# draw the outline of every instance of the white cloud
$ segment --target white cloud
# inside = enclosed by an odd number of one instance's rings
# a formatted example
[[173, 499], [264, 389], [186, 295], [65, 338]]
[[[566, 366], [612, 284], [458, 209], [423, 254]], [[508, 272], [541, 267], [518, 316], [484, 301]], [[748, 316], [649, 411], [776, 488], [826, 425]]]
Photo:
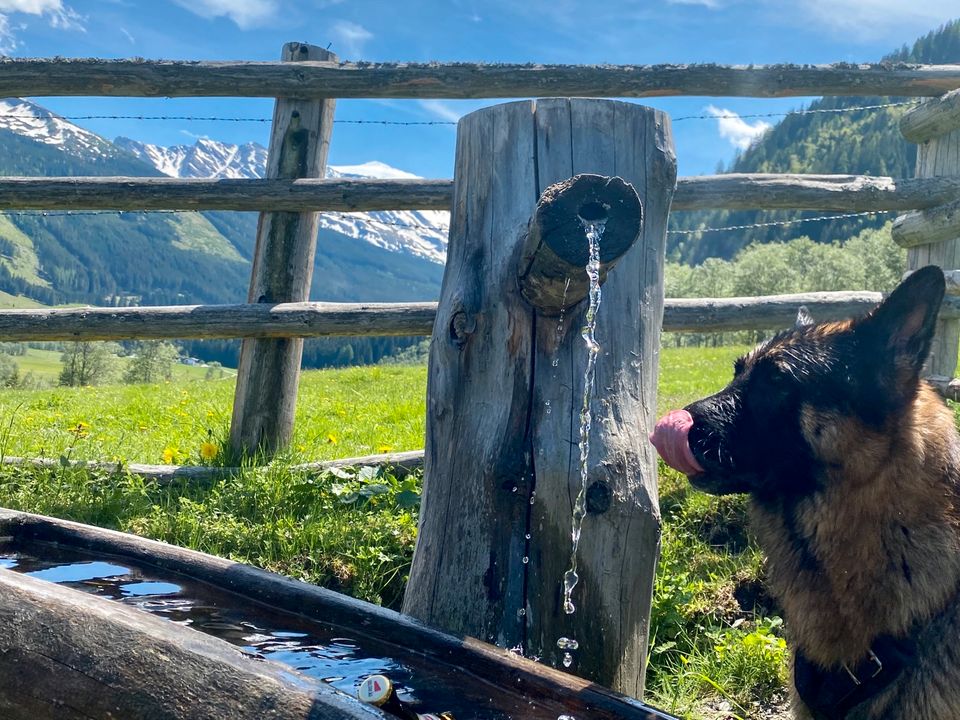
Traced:
[[457, 122], [462, 117], [464, 113], [460, 112], [443, 101], [437, 100], [420, 100], [419, 103], [423, 108], [439, 119], [450, 122]]
[[248, 29], [262, 24], [275, 16], [279, 8], [279, 0], [172, 0], [178, 5], [204, 18], [227, 17], [242, 29]]
[[375, 36], [363, 26], [356, 23], [341, 20], [333, 24], [331, 31], [340, 44], [340, 48], [334, 47], [338, 55], [356, 57], [362, 54], [364, 44]]
[[721, 137], [728, 140], [735, 147], [741, 150], [745, 150], [772, 127], [769, 123], [759, 120], [751, 124], [745, 121], [735, 112], [710, 105], [704, 109], [710, 114], [718, 119], [718, 129]]
[[[901, 0], [799, 0], [791, 6], [791, 15], [802, 14], [821, 24], [832, 33], [851, 35], [859, 39], [881, 39], [891, 33], [899, 37], [907, 33], [924, 32], [956, 17], [960, 11], [956, 0], [927, 0], [908, 2]], [[779, 2], [774, 0], [766, 0], [768, 4], [780, 7]]]
[[86, 32], [82, 22], [83, 18], [75, 11], [60, 0], [0, 0], [0, 54], [10, 54], [18, 47], [19, 43], [15, 33], [26, 28], [25, 24], [20, 23], [15, 26], [11, 25], [10, 14], [21, 14], [45, 17], [50, 26], [58, 29], [73, 30]]

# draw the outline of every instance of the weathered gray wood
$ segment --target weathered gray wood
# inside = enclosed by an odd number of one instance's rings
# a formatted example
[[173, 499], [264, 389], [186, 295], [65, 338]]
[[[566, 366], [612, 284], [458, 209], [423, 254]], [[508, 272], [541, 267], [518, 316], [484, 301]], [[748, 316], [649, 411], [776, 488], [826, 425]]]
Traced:
[[533, 327], [531, 311], [519, 293], [515, 265], [521, 240], [539, 194], [535, 180], [533, 102], [523, 100], [478, 111], [461, 120], [457, 138], [455, 184], [449, 248], [429, 359], [424, 487], [415, 555], [404, 601], [404, 612], [456, 634], [466, 634], [510, 648], [522, 642], [524, 622], [518, 611], [524, 607], [523, 529], [527, 525], [531, 480], [527, 466], [527, 432]]
[[[280, 610], [317, 619], [395, 649], [399, 661], [423, 676], [440, 672], [461, 679], [465, 692], [471, 686], [470, 677], [479, 681], [485, 701], [492, 695], [511, 710], [507, 716], [535, 720], [553, 720], [563, 714], [594, 720], [672, 720], [669, 716], [601, 687], [470, 638], [452, 637], [390, 610], [239, 563], [120, 532], [42, 516], [0, 509], [0, 534], [10, 537], [14, 543], [46, 542], [113, 556], [172, 571]], [[227, 718], [223, 715], [214, 714], [206, 717]]]
[[600, 252], [599, 277], [604, 283], [607, 275], [639, 236], [642, 225], [642, 205], [633, 187], [619, 178], [588, 174], [578, 175], [546, 188], [540, 198], [528, 229], [518, 269], [521, 294], [543, 315], [558, 314], [577, 304], [588, 295], [590, 284], [587, 272], [588, 250], [584, 245], [585, 222], [603, 222], [604, 245]]
[[[657, 111], [624, 102], [561, 99], [500, 105], [470, 114], [460, 123], [450, 247], [430, 356], [425, 483], [420, 529], [404, 610], [438, 626], [516, 646], [558, 665], [557, 640], [563, 635], [579, 640], [575, 672], [633, 696], [642, 693], [650, 600], [659, 539], [654, 457], [643, 438], [655, 411], [655, 384], [662, 303], [662, 268], [666, 218], [675, 181], [675, 163], [667, 118]], [[612, 498], [610, 506], [586, 519], [580, 551], [581, 583], [577, 592], [578, 613], [566, 617], [561, 607], [562, 576], [570, 559], [571, 508], [580, 485], [576, 448], [584, 353], [578, 331], [584, 308], [573, 308], [561, 333], [554, 318], [539, 317], [521, 300], [515, 280], [526, 224], [542, 191], [550, 184], [586, 172], [620, 176], [639, 191], [646, 213], [644, 234], [609, 276], [604, 288], [610, 307], [601, 310], [598, 334], [603, 350], [598, 361], [594, 428], [591, 434], [590, 484], [602, 483]]]
[[6, 570], [0, 570], [0, 621], [5, 629], [0, 635], [0, 715], [7, 720], [54, 718], [61, 720], [127, 720], [231, 718], [257, 720], [385, 719], [385, 714], [327, 686], [271, 662], [248, 657], [225, 642], [127, 606]]
[[[952, 227], [957, 229], [954, 217], [955, 211], [948, 205], [939, 209], [923, 213], [923, 217], [912, 215], [898, 219], [896, 238], [901, 244], [908, 237], [913, 244], [908, 248], [907, 270], [915, 270], [928, 265], [937, 265], [945, 271], [960, 269], [960, 233], [948, 234], [945, 229]], [[955, 130], [918, 145], [916, 177], [957, 176], [960, 172], [960, 130]], [[925, 368], [926, 374], [952, 377], [956, 375], [958, 348], [960, 344], [960, 322], [941, 311], [929, 359]], [[916, 231], [918, 227], [930, 231], [930, 236], [926, 244], [916, 244]]]
[[[422, 336], [431, 334], [437, 313], [437, 302], [384, 304], [288, 303], [273, 305], [168, 306], [120, 308], [61, 308], [0, 311], [0, 341], [90, 341], [135, 339], [328, 337], [333, 336]], [[665, 300], [663, 331], [696, 332], [787, 327], [794, 322], [797, 306], [806, 304], [817, 317], [841, 318], [880, 301], [881, 293], [841, 291], [741, 298], [698, 298]], [[941, 318], [960, 318], [960, 302], [948, 297], [941, 311]]]
[[[292, 437], [303, 344], [302, 338], [244, 339], [241, 348], [229, 441], [231, 454], [269, 455], [286, 446]], [[319, 215], [311, 212], [260, 214], [248, 301], [254, 303], [302, 302], [308, 300], [313, 272]], [[322, 178], [325, 174], [335, 106], [334, 100], [311, 101], [283, 93], [276, 101], [266, 171], [267, 178], [294, 179], [304, 177]], [[336, 56], [321, 48], [299, 43], [290, 43], [284, 46], [282, 58], [293, 66], [309, 61], [337, 61]]]
[[41, 58], [37, 59], [5, 58], [0, 66], [0, 96], [136, 96], [155, 97], [228, 96], [326, 98], [512, 98], [547, 94], [590, 97], [640, 97], [685, 95], [771, 97], [837, 95], [844, 96], [936, 96], [960, 87], [960, 65], [863, 64], [730, 66], [709, 64], [657, 65], [576, 65], [437, 63], [353, 63], [315, 62], [295, 68], [272, 62], [204, 62]]
[[392, 179], [388, 180], [371, 179], [355, 180], [309, 178], [295, 179], [270, 178], [258, 179], [149, 178], [127, 177], [14, 177], [0, 179], [0, 208], [13, 209], [119, 210], [128, 211], [167, 210], [223, 210], [284, 212], [333, 211], [345, 212], [400, 209], [413, 210], [449, 210], [452, 187], [451, 180]]
[[894, 221], [892, 228], [892, 238], [900, 247], [911, 248], [926, 244], [944, 242], [960, 236], [960, 199], [949, 203], [932, 208], [913, 212], [900, 216]]
[[[134, 463], [88, 461], [68, 461], [67, 467], [103, 473], [136, 475], [156, 484], [164, 485], [179, 483], [190, 485], [204, 483], [238, 475], [245, 469], [238, 467], [160, 465]], [[398, 477], [403, 477], [422, 468], [423, 462], [423, 450], [378, 454], [290, 465], [285, 465], [284, 469], [294, 473], [322, 473], [332, 469], [370, 466], [388, 468]], [[12, 456], [3, 456], [0, 461], [4, 465], [42, 469], [55, 469], [63, 466], [62, 459], [46, 458], [28, 458]]]
[[179, 338], [298, 338], [336, 336], [413, 336], [431, 334], [437, 303], [298, 303], [108, 308], [93, 307], [37, 309], [0, 311], [0, 337], [3, 341], [66, 340], [174, 339]]
[[[70, 177], [36, 178], [0, 178], [0, 208], [51, 210], [225, 210], [291, 212], [314, 211], [449, 210], [452, 197], [453, 180], [389, 180], [291, 179], [202, 179], [106, 177]], [[709, 209], [800, 209], [849, 212], [928, 209], [954, 200], [960, 193], [960, 177], [896, 178], [852, 175], [730, 174], [679, 178], [672, 211], [691, 211]]]
[[960, 90], [952, 90], [939, 97], [931, 99], [924, 103], [906, 112], [901, 118], [899, 124], [900, 131], [904, 138], [911, 142], [919, 144], [954, 130], [960, 129]]
[[758, 174], [727, 174], [710, 176], [680, 178], [671, 211], [715, 209], [743, 210], [748, 209], [799, 209], [848, 212], [907, 210], [933, 207], [954, 199], [960, 194], [960, 177], [915, 178], [909, 179], [848, 175]]

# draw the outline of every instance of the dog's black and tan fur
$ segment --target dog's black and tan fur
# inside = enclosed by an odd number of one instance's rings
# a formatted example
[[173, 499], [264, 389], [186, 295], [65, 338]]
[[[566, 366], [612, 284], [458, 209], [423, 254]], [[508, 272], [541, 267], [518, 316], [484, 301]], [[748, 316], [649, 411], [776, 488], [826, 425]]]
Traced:
[[906, 658], [897, 662], [885, 686], [851, 708], [818, 707], [818, 685], [800, 691], [807, 701], [796, 699], [796, 718], [960, 720], [960, 444], [951, 410], [919, 376], [929, 352], [944, 288], [943, 273], [932, 267], [916, 271], [868, 316], [860, 320], [815, 324], [800, 316], [797, 327], [774, 338], [737, 362], [734, 379], [724, 390], [687, 408], [695, 422], [689, 432], [690, 447], [705, 472], [691, 478], [693, 485], [716, 494], [745, 492], [751, 494], [753, 526], [767, 555], [770, 588], [783, 607], [799, 674], [801, 662], [828, 677], [844, 676], [843, 667], [861, 668], [884, 637], [907, 646]]

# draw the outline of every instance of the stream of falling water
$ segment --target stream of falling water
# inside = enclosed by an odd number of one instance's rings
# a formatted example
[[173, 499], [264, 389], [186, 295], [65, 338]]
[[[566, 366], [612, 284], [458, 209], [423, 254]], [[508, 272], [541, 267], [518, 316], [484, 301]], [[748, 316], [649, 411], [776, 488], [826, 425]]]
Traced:
[[[589, 303], [582, 332], [587, 351], [580, 416], [579, 465], [581, 485], [574, 505], [572, 521], [572, 545], [570, 567], [564, 575], [564, 596], [563, 607], [566, 614], [573, 614], [576, 609], [572, 599], [572, 593], [579, 580], [577, 569], [577, 557], [583, 519], [586, 513], [586, 491], [588, 480], [589, 439], [592, 422], [591, 410], [596, 362], [600, 347], [595, 338], [596, 316], [601, 301], [601, 290], [599, 277], [600, 265], [600, 242], [605, 226], [605, 221], [594, 222], [582, 221], [589, 247], [589, 256], [586, 270], [589, 280]], [[563, 662], [564, 667], [570, 667], [573, 662], [571, 651], [578, 649], [578, 642], [574, 639], [562, 637], [557, 642], [558, 648], [564, 651]]]

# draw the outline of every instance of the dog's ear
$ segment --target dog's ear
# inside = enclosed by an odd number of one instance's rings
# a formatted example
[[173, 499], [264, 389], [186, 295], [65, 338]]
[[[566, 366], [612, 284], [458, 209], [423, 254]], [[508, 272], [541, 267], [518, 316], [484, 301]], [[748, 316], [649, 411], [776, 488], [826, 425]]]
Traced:
[[815, 324], [815, 320], [809, 312], [807, 307], [805, 305], [799, 307], [795, 322], [795, 328], [800, 328], [813, 325]]
[[936, 266], [927, 266], [914, 272], [906, 279], [873, 311], [855, 325], [857, 337], [865, 343], [864, 351], [877, 353], [874, 360], [894, 370], [896, 380], [902, 382], [918, 378], [930, 351], [938, 312], [945, 293], [945, 282], [942, 270]]

